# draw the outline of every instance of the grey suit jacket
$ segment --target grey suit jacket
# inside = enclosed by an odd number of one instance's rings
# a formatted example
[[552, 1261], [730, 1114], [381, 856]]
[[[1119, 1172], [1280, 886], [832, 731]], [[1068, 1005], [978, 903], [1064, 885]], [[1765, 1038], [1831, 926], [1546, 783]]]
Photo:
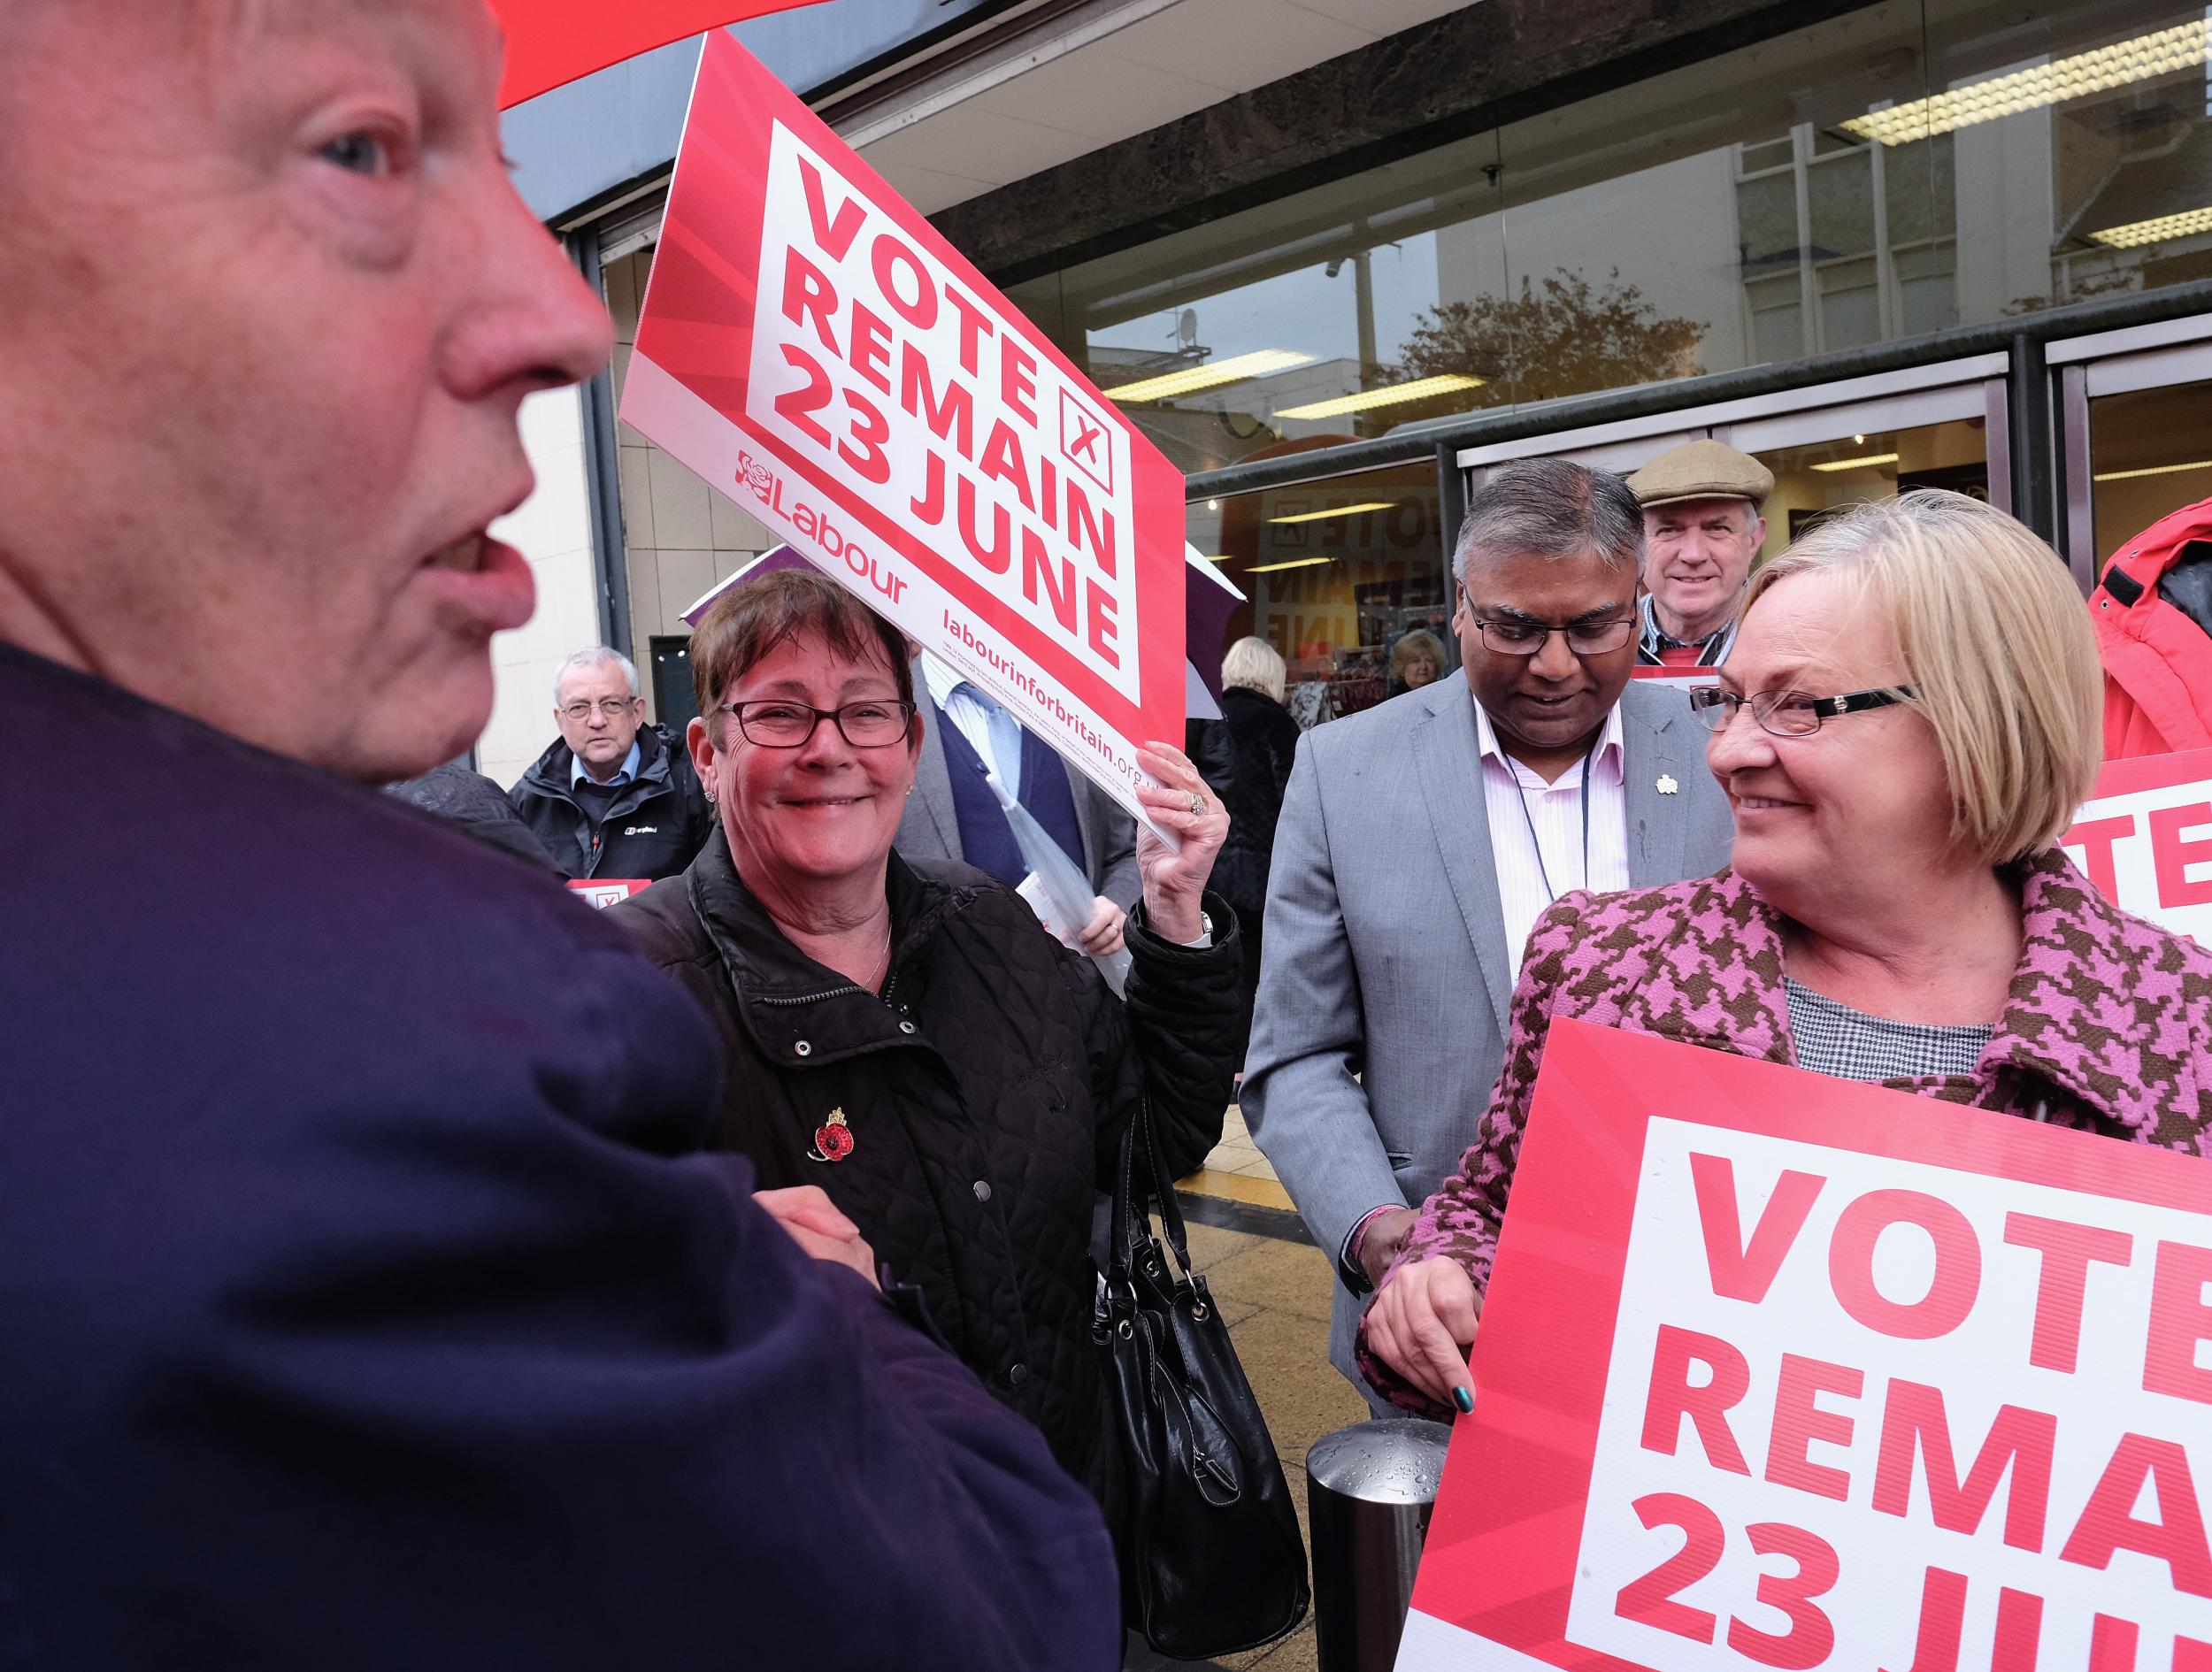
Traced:
[[[1263, 962], [1240, 1101], [1247, 1122], [1323, 1250], [1335, 1261], [1357, 1222], [1379, 1205], [1418, 1206], [1455, 1168], [1486, 1110], [1503, 1056], [1513, 981], [1491, 850], [1473, 702], [1463, 671], [1366, 712], [1312, 729], [1301, 740], [1279, 824], [1264, 920]], [[1705, 736], [1678, 691], [1632, 683], [1622, 697], [1627, 848], [1632, 886], [1655, 886], [1719, 871], [1729, 860], [1733, 832], [1724, 797], [1703, 764]], [[1351, 1338], [1364, 1299], [1348, 1289], [1340, 1269], [1331, 1334], [1330, 1359], [1364, 1392], [1351, 1360]]]
[[[1136, 832], [1133, 819], [1084, 775], [1070, 766], [1068, 775], [1084, 853], [1085, 868], [1094, 894], [1109, 898], [1125, 911], [1133, 908], [1142, 889], [1135, 853]], [[918, 666], [916, 672], [917, 693], [931, 725], [918, 759], [915, 788], [905, 807], [894, 842], [903, 857], [928, 856], [965, 863], [942, 739], [943, 722], [928, 705]]]

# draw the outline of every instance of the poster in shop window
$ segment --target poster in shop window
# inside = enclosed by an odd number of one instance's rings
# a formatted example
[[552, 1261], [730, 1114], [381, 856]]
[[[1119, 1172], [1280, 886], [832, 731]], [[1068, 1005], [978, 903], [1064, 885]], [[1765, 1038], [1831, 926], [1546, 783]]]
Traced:
[[929, 649], [962, 671], [1140, 818], [1136, 749], [1149, 739], [1180, 739], [1185, 709], [1183, 479], [1150, 441], [913, 210], [732, 38], [718, 33], [706, 42], [624, 395], [621, 416]]
[[2212, 1162], [1573, 1020], [1553, 1024], [1471, 1364], [1477, 1407], [1458, 1423], [1398, 1660], [1399, 1671], [1624, 1672], [2212, 1672]]

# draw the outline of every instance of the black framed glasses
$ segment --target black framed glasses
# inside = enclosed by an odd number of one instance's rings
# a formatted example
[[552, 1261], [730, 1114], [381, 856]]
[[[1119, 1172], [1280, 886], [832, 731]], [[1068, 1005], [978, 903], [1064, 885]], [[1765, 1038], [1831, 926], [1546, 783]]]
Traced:
[[835, 709], [821, 709], [784, 698], [717, 704], [717, 710], [733, 714], [745, 740], [757, 746], [792, 749], [806, 745], [822, 721], [833, 721], [846, 742], [856, 748], [883, 748], [904, 740], [910, 732], [916, 706], [903, 701], [874, 699], [849, 703]]
[[1916, 687], [1910, 685], [1824, 697], [1787, 689], [1762, 692], [1747, 696], [1716, 686], [1699, 687], [1687, 694], [1693, 712], [1709, 732], [1724, 731], [1740, 709], [1747, 705], [1755, 722], [1771, 734], [1788, 737], [1809, 736], [1818, 731], [1824, 719], [1886, 708], [1916, 694]]
[[1477, 617], [1476, 622], [1483, 646], [1495, 654], [1525, 657], [1538, 655], [1553, 633], [1564, 635], [1570, 650], [1579, 657], [1615, 653], [1627, 644], [1634, 631], [1635, 622], [1629, 618], [1559, 625], [1527, 620], [1490, 620]]

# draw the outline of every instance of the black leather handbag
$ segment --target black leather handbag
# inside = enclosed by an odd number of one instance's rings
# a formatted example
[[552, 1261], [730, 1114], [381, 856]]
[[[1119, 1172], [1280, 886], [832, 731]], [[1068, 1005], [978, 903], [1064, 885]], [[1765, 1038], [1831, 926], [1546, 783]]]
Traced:
[[[1192, 1270], [1181, 1215], [1160, 1166], [1148, 1109], [1141, 1109], [1121, 1140], [1110, 1260], [1094, 1312], [1094, 1334], [1116, 1413], [1125, 1491], [1120, 1545], [1125, 1616], [1159, 1653], [1202, 1660], [1266, 1644], [1292, 1630], [1303, 1618], [1310, 1602], [1307, 1559], [1289, 1491], [1269, 1432], [1202, 1277]], [[1177, 1269], [1171, 1273], [1150, 1223], [1156, 1210]]]

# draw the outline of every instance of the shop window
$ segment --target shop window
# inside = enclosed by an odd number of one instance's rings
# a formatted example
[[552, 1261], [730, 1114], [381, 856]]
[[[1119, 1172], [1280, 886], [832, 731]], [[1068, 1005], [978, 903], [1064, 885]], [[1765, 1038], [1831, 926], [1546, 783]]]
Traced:
[[688, 648], [689, 636], [657, 635], [651, 639], [649, 648], [650, 682], [654, 699], [656, 720], [679, 740], [683, 739], [690, 720], [698, 717], [699, 712]]
[[1371, 438], [1417, 421], [1804, 357], [2212, 275], [2212, 28], [2205, 12], [2134, 0], [2069, 8], [1997, 0], [1887, 0], [1500, 128], [1036, 279], [1010, 293], [1187, 472], [1207, 471], [1279, 448]]
[[2200, 382], [2155, 387], [2100, 397], [2089, 402], [2090, 483], [2096, 560], [2099, 569], [2125, 541], [2177, 509], [2212, 496], [2212, 383]]
[[1248, 634], [1270, 643], [1288, 663], [1292, 710], [1307, 724], [1369, 709], [1403, 688], [1392, 676], [1392, 655], [1406, 634], [1426, 632], [1438, 641], [1440, 676], [1458, 667], [1457, 642], [1448, 625], [1453, 606], [1439, 526], [1440, 502], [1433, 467], [1425, 463], [1191, 503], [1187, 537], [1247, 597], [1232, 615], [1219, 645], [1189, 647], [1194, 660], [1218, 659], [1230, 643]]
[[1774, 472], [1777, 484], [1764, 508], [1768, 531], [1761, 559], [1776, 555], [1836, 510], [1855, 503], [1886, 498], [1916, 487], [1941, 487], [1986, 501], [1990, 496], [1985, 425], [1978, 418], [1954, 420], [1893, 430], [1859, 432], [1812, 444], [1762, 451], [1755, 455]]

